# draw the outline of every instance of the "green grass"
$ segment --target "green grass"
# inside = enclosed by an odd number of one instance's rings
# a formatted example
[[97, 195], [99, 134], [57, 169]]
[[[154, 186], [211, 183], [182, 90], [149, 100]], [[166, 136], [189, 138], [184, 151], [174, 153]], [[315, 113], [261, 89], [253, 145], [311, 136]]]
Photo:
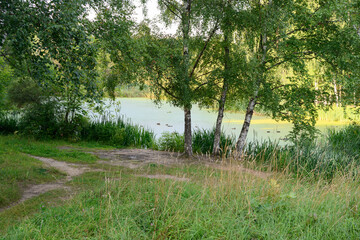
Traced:
[[343, 122], [360, 121], [360, 115], [357, 113], [355, 108], [348, 106], [344, 108], [345, 107], [340, 107], [332, 106], [330, 109], [326, 110], [318, 110], [318, 120], [323, 121], [336, 121]]
[[[214, 170], [208, 168], [193, 166], [191, 167], [177, 168], [172, 172], [191, 178], [190, 182], [178, 182], [170, 180], [149, 179], [135, 176], [126, 170], [106, 174], [94, 173], [79, 177], [74, 182], [79, 185], [86, 184], [93, 186], [91, 190], [84, 191], [66, 204], [58, 207], [45, 206], [35, 215], [13, 226], [3, 235], [4, 239], [82, 239], [86, 238], [99, 239], [263, 239], [357, 239], [360, 232], [360, 214], [358, 210], [360, 193], [358, 183], [345, 177], [338, 177], [330, 184], [321, 181], [311, 182], [298, 180], [279, 174], [265, 180], [243, 172]], [[205, 178], [198, 178], [197, 173], [204, 174]], [[159, 172], [169, 171], [160, 166]], [[157, 172], [157, 167], [152, 166], [152, 171]]]
[[63, 190], [59, 189], [60, 190], [56, 190], [50, 191], [41, 195], [28, 200], [25, 202], [12, 207], [0, 213], [0, 239], [2, 239], [1, 235], [10, 227], [21, 222], [23, 220], [30, 217], [39, 212], [40, 212], [47, 207], [52, 207], [56, 205], [60, 205], [64, 202], [63, 198], [68, 197], [67, 193]]
[[[360, 232], [360, 175], [354, 174], [357, 166], [349, 164], [348, 159], [357, 160], [355, 151], [339, 151], [345, 148], [356, 149], [358, 133], [358, 126], [350, 126], [344, 130], [330, 133], [323, 146], [305, 145], [300, 148], [284, 149], [272, 144], [260, 145], [252, 150], [255, 155], [243, 163], [256, 170], [264, 170], [263, 178], [249, 172], [239, 171], [237, 164], [230, 166], [225, 170], [216, 169], [199, 164], [185, 164], [171, 167], [152, 163], [137, 169], [129, 169], [121, 167], [106, 167], [104, 172], [92, 172], [78, 176], [68, 183], [75, 191], [72, 198], [64, 202], [55, 200], [66, 193], [59, 191], [50, 192], [0, 213], [0, 239], [168, 239], [358, 239]], [[60, 141], [40, 141], [14, 136], [0, 136], [0, 156], [8, 156], [10, 151], [22, 157], [24, 149], [35, 155], [43, 155], [61, 160], [91, 163], [79, 153], [102, 147], [100, 143], [75, 143]], [[184, 182], [167, 179], [149, 179], [140, 175], [164, 174], [187, 178], [190, 180]], [[30, 163], [21, 159], [18, 165], [10, 161], [13, 157], [7, 159], [7, 166], [14, 164], [14, 169], [26, 169], [39, 163], [29, 158]], [[35, 182], [48, 181], [50, 175], [47, 171], [43, 180], [36, 172], [28, 175], [30, 180]], [[345, 166], [350, 168], [332, 168], [334, 163]], [[320, 171], [324, 177], [314, 177], [316, 171]], [[79, 154], [69, 158], [69, 150]], [[65, 145], [72, 149], [59, 149], [56, 147]], [[24, 176], [23, 172], [14, 176]], [[11, 178], [8, 174], [4, 181]], [[328, 160], [335, 156], [334, 161]], [[98, 163], [93, 166], [101, 167]]]
[[[74, 148], [70, 148], [60, 149], [64, 146], [69, 145], [69, 143], [64, 141], [58, 140], [37, 140], [31, 137], [11, 136], [4, 137], [0, 135], [0, 153], [6, 150], [6, 149], [37, 156], [46, 157], [50, 157], [59, 160], [68, 162], [79, 163], [95, 163], [97, 159], [96, 157], [89, 153], [84, 152], [86, 146], [96, 146], [99, 145], [95, 143], [81, 144], [73, 144]], [[83, 146], [82, 149], [76, 149], [81, 146]]]
[[27, 186], [25, 185], [41, 183], [53, 181], [59, 179], [64, 176], [56, 170], [51, 168], [45, 167], [40, 161], [30, 157], [22, 153], [17, 152], [12, 149], [3, 149], [4, 145], [0, 144], [0, 150], [1, 148], [0, 157], [0, 208], [5, 206], [20, 199], [21, 195], [22, 187]]

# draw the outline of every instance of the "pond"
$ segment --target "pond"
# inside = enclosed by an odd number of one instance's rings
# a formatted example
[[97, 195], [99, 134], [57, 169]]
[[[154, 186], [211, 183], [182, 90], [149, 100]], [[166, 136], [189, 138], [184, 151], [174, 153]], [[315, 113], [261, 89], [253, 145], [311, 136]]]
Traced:
[[[132, 121], [132, 123], [140, 125], [155, 132], [157, 139], [163, 132], [174, 132], [183, 133], [184, 129], [184, 115], [181, 109], [164, 102], [160, 105], [156, 105], [152, 100], [145, 98], [118, 98], [117, 101], [121, 103], [118, 105], [111, 101], [106, 101], [107, 108], [109, 113], [115, 116], [122, 116]], [[291, 132], [292, 124], [287, 122], [277, 122], [268, 117], [255, 115], [251, 123], [247, 141], [279, 140], [281, 142], [285, 139], [290, 130]], [[205, 109], [201, 109], [195, 104], [192, 110], [192, 125], [193, 129], [213, 129], [217, 116], [217, 112]], [[225, 133], [237, 137], [241, 130], [244, 118], [244, 114], [239, 113], [225, 112], [222, 127]], [[328, 128], [340, 127], [342, 125], [337, 122], [320, 122], [316, 127], [323, 132]]]

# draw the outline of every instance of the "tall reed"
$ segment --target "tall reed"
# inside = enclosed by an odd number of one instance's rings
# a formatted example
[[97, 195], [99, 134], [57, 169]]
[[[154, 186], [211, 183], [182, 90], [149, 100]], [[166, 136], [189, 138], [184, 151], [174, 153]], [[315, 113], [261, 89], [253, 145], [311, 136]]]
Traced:
[[265, 168], [277, 171], [285, 171], [304, 176], [325, 177], [323, 178], [331, 179], [338, 173], [357, 175], [360, 164], [360, 126], [356, 125], [351, 125], [338, 131], [330, 130], [320, 141], [308, 142], [297, 142], [296, 144], [281, 146], [275, 142], [254, 142], [249, 144], [246, 151], [247, 156], [247, 160], [254, 161]]
[[122, 116], [114, 119], [107, 115], [103, 115], [98, 119], [92, 121], [83, 127], [81, 131], [81, 139], [88, 141], [96, 141], [104, 143], [110, 144], [117, 147], [124, 146], [132, 146], [137, 147], [150, 148], [154, 146], [155, 142], [155, 137], [153, 132], [144, 128], [144, 127], [132, 123], [128, 120], [125, 120]]

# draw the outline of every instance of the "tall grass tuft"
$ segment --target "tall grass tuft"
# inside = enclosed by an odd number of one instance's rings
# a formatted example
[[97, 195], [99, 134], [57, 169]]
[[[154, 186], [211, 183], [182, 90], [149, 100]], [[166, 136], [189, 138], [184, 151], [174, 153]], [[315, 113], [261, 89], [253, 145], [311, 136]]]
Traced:
[[91, 122], [82, 128], [81, 133], [81, 139], [88, 141], [95, 141], [103, 143], [110, 144], [117, 147], [124, 146], [129, 146], [146, 148], [150, 148], [154, 146], [155, 140], [154, 133], [151, 131], [145, 129], [139, 125], [135, 125], [121, 117], [114, 120], [108, 116], [104, 115], [100, 119]]
[[184, 135], [176, 132], [171, 133], [167, 132], [166, 132], [162, 134], [157, 143], [157, 147], [159, 150], [170, 151], [183, 152], [184, 150]]
[[[193, 136], [193, 148], [194, 152], [201, 153], [212, 153], [213, 149], [213, 145], [215, 133], [215, 128], [211, 129], [212, 130], [201, 129], [194, 131]], [[227, 136], [222, 130], [220, 137], [220, 148], [223, 154], [227, 156], [230, 154], [234, 147], [235, 142], [235, 138], [232, 136]]]
[[0, 115], [0, 134], [12, 134], [17, 131], [21, 134], [33, 136], [37, 138], [62, 139], [93, 141], [111, 145], [117, 147], [134, 147], [151, 148], [155, 146], [155, 137], [153, 132], [138, 125], [133, 124], [129, 121], [121, 117], [115, 119], [106, 115], [101, 116], [97, 119], [89, 120], [84, 116], [78, 115], [73, 122], [66, 122], [60, 117], [53, 113], [53, 108], [49, 107], [50, 110], [46, 111], [39, 110], [37, 111], [30, 111], [22, 116], [18, 114], [4, 114]]
[[353, 124], [345, 127], [337, 131], [332, 129], [327, 133], [327, 140], [329, 144], [333, 149], [333, 151], [336, 151], [345, 153], [346, 155], [350, 155], [355, 157], [360, 158], [360, 125]]
[[[214, 137], [215, 133], [215, 129], [209, 130], [204, 129], [200, 129], [193, 132], [192, 140], [193, 152], [198, 153], [208, 154], [212, 153]], [[161, 150], [167, 150], [180, 152], [184, 151], [184, 138], [183, 134], [175, 133], [164, 133], [160, 138], [158, 142], [158, 148]], [[223, 154], [228, 155], [232, 150], [234, 146], [235, 141], [234, 137], [228, 136], [222, 131], [220, 139], [220, 147]]]
[[288, 172], [303, 176], [322, 177], [328, 179], [334, 178], [337, 173], [357, 175], [360, 164], [360, 127], [356, 125], [352, 125], [338, 131], [331, 130], [322, 140], [315, 142], [299, 142], [293, 145], [281, 146], [275, 142], [255, 142], [248, 145], [246, 152], [249, 159], [271, 170]]

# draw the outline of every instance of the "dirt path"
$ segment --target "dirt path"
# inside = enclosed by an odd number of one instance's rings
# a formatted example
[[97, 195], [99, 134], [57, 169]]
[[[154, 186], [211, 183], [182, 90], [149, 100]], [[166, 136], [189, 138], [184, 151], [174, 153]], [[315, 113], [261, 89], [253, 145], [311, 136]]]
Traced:
[[91, 153], [97, 156], [101, 159], [107, 159], [105, 160], [99, 160], [98, 163], [106, 164], [116, 166], [120, 166], [127, 167], [133, 169], [138, 168], [151, 163], [158, 164], [166, 165], [167, 166], [188, 163], [186, 164], [190, 164], [194, 161], [192, 161], [182, 158], [180, 154], [171, 152], [157, 151], [149, 149], [120, 149], [116, 150], [104, 150], [100, 151], [92, 152]]
[[47, 183], [43, 184], [33, 185], [25, 190], [22, 197], [19, 201], [20, 203], [26, 200], [55, 189], [66, 189], [70, 190], [70, 187], [64, 185], [66, 182], [71, 181], [73, 177], [78, 176], [86, 172], [95, 171], [101, 171], [103, 170], [89, 168], [88, 165], [70, 163], [59, 161], [50, 158], [40, 157], [31, 155], [27, 155], [33, 158], [37, 159], [41, 161], [46, 165], [54, 168], [61, 172], [65, 173], [67, 175], [65, 179], [57, 181], [53, 183]]
[[157, 151], [149, 149], [118, 149], [118, 150], [90, 152], [97, 156], [101, 159], [108, 159], [106, 160], [99, 160], [98, 163], [106, 164], [110, 165], [127, 167], [133, 169], [141, 167], [151, 163], [156, 164], [161, 164], [166, 166], [190, 164], [199, 164], [208, 167], [221, 170], [228, 171], [235, 171], [247, 173], [255, 176], [261, 178], [265, 179], [271, 175], [270, 173], [263, 172], [245, 168], [239, 164], [230, 164], [218, 163], [212, 157], [199, 156], [189, 159], [181, 157], [181, 154], [172, 152]]
[[[212, 158], [199, 156], [191, 159], [184, 158], [178, 153], [159, 151], [148, 149], [118, 149], [116, 150], [102, 150], [88, 153], [90, 153], [95, 155], [104, 160], [98, 160], [97, 163], [116, 166], [121, 166], [133, 169], [142, 167], [152, 163], [168, 166], [181, 165], [188, 165], [195, 164], [226, 171], [235, 171], [244, 172], [260, 178], [267, 178], [271, 174], [245, 168], [240, 165], [229, 165], [218, 163]], [[71, 181], [73, 177], [78, 176], [86, 172], [95, 171], [105, 171], [101, 169], [93, 169], [88, 166], [90, 165], [69, 163], [48, 158], [29, 155], [27, 156], [40, 160], [46, 165], [66, 174], [66, 178], [55, 182], [28, 186], [24, 191], [21, 199], [18, 201], [0, 210], [0, 212], [19, 204], [27, 200], [52, 190], [59, 189], [64, 189], [71, 191], [70, 187], [65, 185], [66, 182]], [[143, 175], [139, 174], [134, 176], [158, 179], [170, 179], [176, 181], [191, 181], [188, 178], [169, 175], [162, 175], [158, 174], [154, 175]]]
[[90, 169], [87, 165], [68, 163], [60, 161], [55, 160], [50, 158], [40, 157], [31, 155], [27, 155], [31, 157], [39, 160], [49, 167], [53, 167], [59, 171], [66, 174], [66, 178], [51, 183], [37, 184], [32, 185], [28, 186], [23, 191], [21, 199], [8, 206], [4, 208], [0, 209], [0, 212], [19, 204], [27, 200], [40, 195], [49, 191], [59, 189], [71, 190], [71, 188], [65, 185], [66, 182], [71, 181], [73, 177], [78, 176], [86, 172], [95, 171], [102, 171], [99, 169]]

